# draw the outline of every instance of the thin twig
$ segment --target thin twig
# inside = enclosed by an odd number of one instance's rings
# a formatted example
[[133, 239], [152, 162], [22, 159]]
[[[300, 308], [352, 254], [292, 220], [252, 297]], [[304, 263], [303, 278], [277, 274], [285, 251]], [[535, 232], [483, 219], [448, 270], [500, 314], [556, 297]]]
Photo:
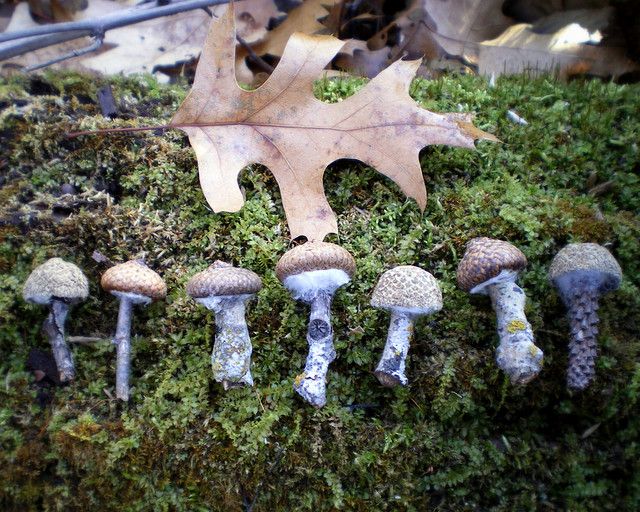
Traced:
[[25, 70], [29, 72], [49, 66], [65, 60], [87, 54], [97, 50], [103, 45], [103, 36], [97, 36], [92, 44], [80, 49], [75, 49], [70, 52], [47, 61], [26, 67]]
[[274, 67], [269, 64], [256, 54], [251, 47], [243, 38], [236, 34], [236, 39], [240, 44], [247, 52], [251, 60], [259, 67], [264, 71], [270, 74], [274, 71]]

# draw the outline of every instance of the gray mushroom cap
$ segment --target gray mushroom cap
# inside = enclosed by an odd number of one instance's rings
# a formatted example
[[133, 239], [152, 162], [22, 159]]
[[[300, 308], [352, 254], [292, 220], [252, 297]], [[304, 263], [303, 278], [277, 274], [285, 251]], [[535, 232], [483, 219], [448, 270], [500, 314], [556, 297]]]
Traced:
[[34, 269], [25, 282], [23, 289], [23, 296], [26, 301], [49, 306], [53, 299], [59, 299], [69, 303], [78, 302], [87, 298], [89, 293], [89, 287], [87, 279], [79, 267], [72, 263], [64, 261], [60, 258], [52, 258]]
[[577, 282], [590, 283], [602, 293], [614, 290], [619, 287], [622, 277], [621, 267], [611, 253], [603, 246], [593, 243], [574, 243], [566, 246], [555, 256], [549, 270], [549, 277], [552, 282], [561, 289], [568, 287]]
[[443, 303], [441, 290], [437, 280], [428, 272], [416, 266], [402, 265], [391, 269], [382, 274], [372, 294], [371, 305], [376, 308], [399, 311], [419, 315], [426, 315], [441, 309]]

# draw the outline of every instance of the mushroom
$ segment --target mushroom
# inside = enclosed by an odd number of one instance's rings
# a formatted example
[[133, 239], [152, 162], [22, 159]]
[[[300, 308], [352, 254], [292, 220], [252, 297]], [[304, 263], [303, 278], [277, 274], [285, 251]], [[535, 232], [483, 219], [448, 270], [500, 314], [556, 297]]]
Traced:
[[382, 385], [389, 387], [393, 387], [400, 384], [405, 386], [408, 382], [405, 372], [405, 360], [408, 352], [410, 341], [414, 331], [414, 322], [417, 317], [439, 311], [442, 307], [442, 293], [437, 280], [428, 272], [416, 266], [402, 265], [386, 271], [380, 278], [372, 294], [371, 306], [387, 310], [391, 313], [391, 318], [386, 342], [382, 356], [375, 371], [376, 376]]
[[525, 384], [535, 378], [541, 369], [543, 357], [543, 352], [535, 345], [532, 329], [524, 314], [524, 307], [526, 300], [525, 292], [515, 283], [519, 272], [528, 264], [525, 255], [513, 245], [507, 242], [484, 237], [470, 240], [457, 272], [458, 286], [465, 291], [475, 294], [489, 295], [497, 317], [498, 332], [500, 341], [496, 354], [496, 360], [499, 367], [506, 372], [514, 384]]
[[553, 259], [549, 272], [549, 278], [558, 289], [561, 298], [567, 309], [571, 330], [571, 339], [569, 345], [569, 360], [567, 378], [567, 387], [572, 390], [584, 390], [595, 377], [595, 361], [597, 357], [598, 311], [600, 296], [619, 287], [622, 276], [621, 267], [609, 251], [600, 245], [592, 243], [575, 243], [565, 247]]
[[117, 351], [116, 384], [116, 397], [124, 401], [128, 401], [130, 396], [129, 380], [130, 376], [131, 346], [130, 338], [132, 309], [134, 305], [139, 304], [145, 305], [165, 297], [167, 292], [166, 285], [160, 276], [146, 265], [142, 259], [135, 259], [109, 268], [103, 275], [101, 281], [102, 288], [116, 296], [120, 302], [116, 331], [114, 341]]
[[23, 296], [26, 301], [47, 306], [49, 307], [49, 314], [43, 324], [43, 330], [49, 339], [59, 375], [60, 382], [67, 382], [75, 379], [75, 368], [72, 355], [66, 343], [65, 338], [64, 326], [70, 305], [86, 299], [89, 293], [89, 288], [87, 278], [77, 266], [58, 258], [52, 258], [34, 269], [25, 282], [23, 290]]
[[225, 390], [246, 385], [253, 386], [253, 381], [250, 370], [252, 347], [245, 319], [245, 304], [263, 287], [259, 275], [247, 269], [233, 267], [231, 264], [220, 261], [216, 261], [205, 270], [194, 275], [187, 284], [186, 289], [189, 296], [215, 313], [216, 332], [211, 361], [215, 380], [222, 383]]
[[294, 383], [294, 389], [307, 401], [316, 407], [322, 407], [326, 402], [326, 376], [329, 364], [333, 361], [336, 355], [333, 345], [333, 334], [330, 318], [331, 301], [336, 290], [350, 281], [356, 267], [355, 260], [348, 251], [333, 243], [313, 241], [295, 247], [284, 254], [276, 266], [276, 275], [295, 299], [310, 304], [310, 314], [307, 333], [307, 341], [309, 345], [309, 352], [303, 373], [297, 376]]

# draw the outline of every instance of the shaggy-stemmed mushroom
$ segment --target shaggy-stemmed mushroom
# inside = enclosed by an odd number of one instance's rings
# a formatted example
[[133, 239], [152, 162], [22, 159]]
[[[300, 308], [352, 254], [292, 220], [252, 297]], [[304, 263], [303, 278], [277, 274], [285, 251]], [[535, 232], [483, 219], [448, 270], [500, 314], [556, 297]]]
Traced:
[[499, 367], [506, 372], [513, 384], [526, 384], [537, 376], [542, 367], [543, 353], [535, 344], [532, 329], [524, 314], [526, 298], [525, 293], [515, 282], [519, 273], [527, 264], [526, 258], [520, 250], [508, 242], [483, 237], [471, 239], [457, 271], [458, 286], [465, 291], [475, 294], [489, 295], [497, 317], [498, 332], [500, 341], [496, 354], [496, 360]]
[[110, 267], [103, 275], [101, 281], [102, 288], [116, 296], [120, 303], [115, 337], [114, 341], [117, 351], [116, 384], [116, 394], [117, 398], [126, 402], [130, 396], [130, 389], [129, 384], [131, 360], [131, 332], [132, 310], [134, 305], [139, 304], [145, 305], [165, 297], [167, 292], [166, 285], [160, 276], [146, 265], [143, 260], [130, 260], [130, 261]]
[[64, 326], [70, 305], [87, 298], [89, 291], [87, 278], [77, 266], [58, 258], [52, 258], [34, 269], [25, 283], [23, 290], [23, 296], [26, 301], [47, 306], [49, 307], [49, 314], [43, 324], [43, 330], [49, 339], [59, 375], [60, 382], [67, 382], [75, 379], [75, 368], [72, 355], [66, 343], [65, 338]]
[[349, 282], [355, 271], [356, 263], [350, 253], [336, 244], [324, 242], [308, 242], [290, 250], [282, 256], [276, 267], [276, 275], [295, 299], [310, 304], [310, 314], [307, 333], [307, 341], [309, 345], [309, 351], [305, 366], [304, 372], [295, 378], [294, 388], [304, 399], [316, 407], [322, 407], [326, 402], [326, 376], [329, 365], [336, 355], [333, 345], [333, 331], [331, 326], [330, 313], [331, 302], [336, 289]]
[[214, 312], [216, 325], [215, 341], [211, 357], [212, 368], [215, 380], [222, 383], [225, 390], [246, 385], [253, 386], [253, 381], [250, 370], [252, 347], [245, 319], [245, 304], [263, 287], [259, 275], [247, 269], [233, 267], [231, 264], [220, 261], [216, 261], [205, 270], [194, 275], [187, 284], [186, 289], [188, 294], [198, 302]]
[[557, 288], [567, 309], [571, 330], [571, 339], [569, 345], [569, 357], [567, 377], [567, 388], [578, 391], [585, 389], [595, 377], [595, 361], [597, 357], [598, 311], [600, 296], [619, 287], [622, 276], [620, 265], [606, 248], [594, 243], [577, 243], [568, 245], [557, 254], [552, 262], [549, 272], [549, 278]]
[[392, 313], [386, 342], [382, 356], [375, 371], [376, 376], [382, 385], [389, 387], [394, 387], [400, 384], [405, 386], [408, 382], [405, 372], [405, 363], [410, 343], [414, 330], [414, 322], [417, 317], [439, 311], [442, 307], [442, 295], [440, 287], [436, 279], [428, 272], [416, 266], [402, 265], [386, 271], [380, 278], [372, 294], [371, 305], [376, 308], [384, 309]]

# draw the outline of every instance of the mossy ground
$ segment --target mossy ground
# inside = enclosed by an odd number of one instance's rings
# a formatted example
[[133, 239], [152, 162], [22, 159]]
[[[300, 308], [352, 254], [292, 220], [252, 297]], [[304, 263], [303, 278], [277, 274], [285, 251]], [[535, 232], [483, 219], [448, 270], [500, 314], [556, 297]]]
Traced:
[[[640, 118], [640, 87], [579, 80], [564, 85], [550, 78], [504, 77], [491, 89], [483, 79], [462, 76], [414, 82], [411, 93], [422, 106], [435, 110], [475, 112], [477, 126], [500, 137], [502, 144], [480, 142], [476, 151], [430, 146], [420, 154], [430, 199], [424, 214], [388, 180], [361, 164], [345, 161], [332, 165], [324, 180], [329, 199], [339, 218], [340, 235], [333, 238], [354, 254], [359, 266], [353, 283], [338, 292], [333, 308], [337, 360], [330, 366], [327, 407], [315, 411], [292, 391], [293, 379], [304, 365], [306, 308], [291, 301], [272, 270], [290, 242], [274, 177], [257, 165], [240, 176], [248, 202], [238, 214], [212, 214], [199, 188], [194, 154], [181, 131], [65, 137], [70, 130], [166, 122], [186, 93], [187, 86], [160, 86], [147, 77], [110, 80], [126, 119], [113, 122], [101, 118], [95, 99], [100, 82], [75, 75], [46, 75], [37, 79], [14, 78], [0, 84], [1, 209], [0, 246], [0, 399], [0, 501], [3, 510], [549, 510], [637, 510], [640, 506], [640, 271]], [[487, 298], [469, 296], [456, 288], [455, 269], [469, 238], [482, 235], [511, 240], [531, 262], [520, 280], [528, 295], [527, 313], [547, 360], [539, 378], [524, 388], [511, 386], [494, 364], [495, 318]], [[607, 244], [626, 273], [621, 289], [602, 300], [597, 380], [585, 393], [571, 395], [565, 389], [568, 326], [558, 297], [545, 278], [552, 257], [568, 242], [589, 241]], [[101, 337], [105, 341], [73, 347], [79, 377], [72, 386], [58, 388], [44, 406], [24, 361], [31, 347], [48, 348], [39, 328], [46, 312], [21, 300], [21, 287], [32, 267], [55, 255], [77, 263], [91, 279], [91, 298], [69, 314], [68, 334]], [[214, 326], [211, 314], [185, 296], [184, 286], [189, 277], [218, 258], [260, 273], [265, 285], [247, 314], [254, 348], [254, 388], [225, 392], [212, 379], [209, 357]], [[389, 316], [368, 306], [369, 295], [380, 273], [396, 264], [417, 264], [433, 273], [443, 284], [444, 310], [418, 323], [408, 362], [409, 387], [391, 390], [380, 387], [372, 373], [383, 347]], [[108, 339], [115, 327], [118, 303], [97, 285], [103, 268], [90, 257], [95, 249], [117, 262], [140, 255], [168, 281], [168, 300], [134, 312], [133, 401], [123, 412], [113, 399], [115, 356]], [[354, 92], [363, 80], [319, 81], [316, 95], [331, 102]], [[505, 115], [510, 108], [529, 121], [527, 127], [511, 123]], [[75, 186], [76, 196], [61, 196], [64, 184]]]

